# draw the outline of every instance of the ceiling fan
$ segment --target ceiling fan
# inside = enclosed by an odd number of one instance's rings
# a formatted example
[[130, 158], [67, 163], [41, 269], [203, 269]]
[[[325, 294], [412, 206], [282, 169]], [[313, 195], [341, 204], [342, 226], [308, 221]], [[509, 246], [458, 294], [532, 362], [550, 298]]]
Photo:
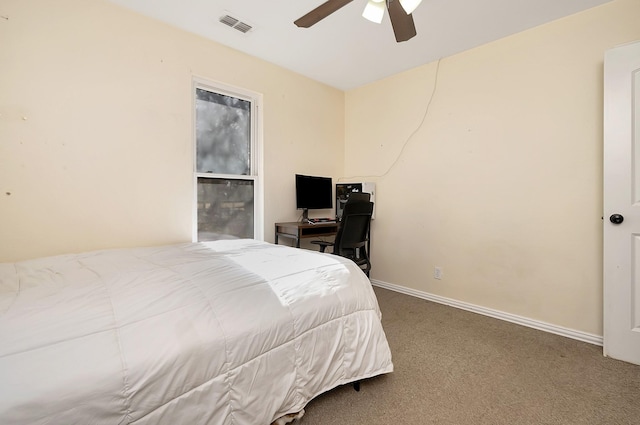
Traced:
[[[385, 5], [388, 11], [395, 37], [397, 42], [406, 41], [417, 35], [412, 15], [411, 14], [422, 0], [369, 0], [363, 12], [363, 17], [375, 23], [381, 23], [384, 15]], [[299, 27], [308, 28], [348, 4], [354, 0], [329, 0], [293, 22]]]

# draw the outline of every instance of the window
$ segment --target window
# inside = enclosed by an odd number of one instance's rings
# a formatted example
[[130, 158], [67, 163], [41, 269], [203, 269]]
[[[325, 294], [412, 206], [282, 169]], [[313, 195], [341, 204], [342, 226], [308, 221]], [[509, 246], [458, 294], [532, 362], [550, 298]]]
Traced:
[[259, 116], [261, 96], [257, 94], [201, 80], [194, 80], [195, 130], [195, 180], [197, 205], [195, 211], [194, 240], [203, 241], [225, 238], [251, 238], [262, 239], [262, 188], [261, 181]]

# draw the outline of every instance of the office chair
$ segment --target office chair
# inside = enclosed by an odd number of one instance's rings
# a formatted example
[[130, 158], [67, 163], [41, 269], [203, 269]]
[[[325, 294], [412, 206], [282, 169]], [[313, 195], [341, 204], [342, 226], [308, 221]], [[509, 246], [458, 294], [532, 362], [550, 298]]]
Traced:
[[333, 246], [333, 254], [339, 255], [352, 260], [369, 276], [371, 265], [368, 252], [369, 233], [371, 217], [373, 212], [373, 202], [356, 199], [350, 199], [345, 205], [334, 242], [315, 240], [310, 242], [319, 245], [320, 252], [325, 252], [327, 247]]

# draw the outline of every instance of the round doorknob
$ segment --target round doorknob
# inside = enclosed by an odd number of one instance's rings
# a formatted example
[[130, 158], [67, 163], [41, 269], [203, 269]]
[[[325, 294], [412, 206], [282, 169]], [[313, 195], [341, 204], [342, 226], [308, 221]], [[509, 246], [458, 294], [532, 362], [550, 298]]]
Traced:
[[622, 215], [618, 214], [614, 214], [610, 216], [609, 219], [613, 224], [619, 224], [623, 222], [624, 221], [624, 217]]

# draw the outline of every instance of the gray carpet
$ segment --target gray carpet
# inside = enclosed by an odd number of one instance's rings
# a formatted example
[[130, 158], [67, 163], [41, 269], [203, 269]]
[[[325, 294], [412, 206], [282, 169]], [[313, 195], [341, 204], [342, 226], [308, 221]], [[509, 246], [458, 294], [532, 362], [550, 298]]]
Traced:
[[351, 385], [340, 387], [318, 397], [307, 406], [305, 417], [291, 425], [342, 424], [489, 424], [493, 425], [504, 424], [640, 424], [640, 367], [603, 357], [600, 347], [382, 289], [375, 288], [383, 315], [383, 323], [392, 352], [395, 369], [394, 373], [363, 381], [359, 393]]

